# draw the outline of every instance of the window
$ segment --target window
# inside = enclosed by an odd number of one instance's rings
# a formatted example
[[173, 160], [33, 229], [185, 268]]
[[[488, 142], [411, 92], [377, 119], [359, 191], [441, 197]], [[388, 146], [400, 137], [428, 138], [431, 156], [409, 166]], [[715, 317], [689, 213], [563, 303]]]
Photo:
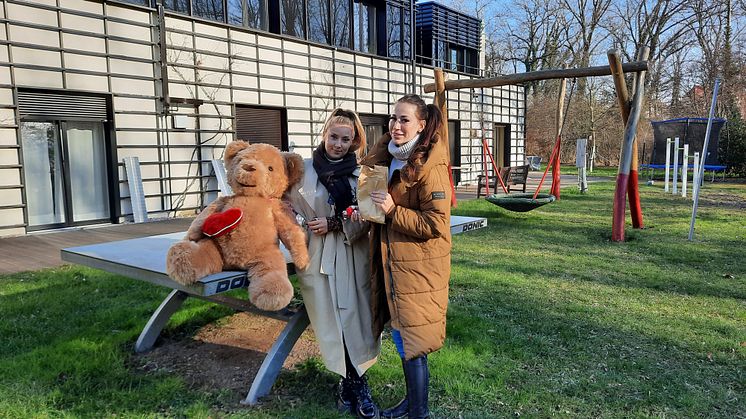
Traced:
[[[478, 54], [475, 50], [465, 47], [453, 44], [450, 44], [447, 49], [447, 59], [444, 67], [454, 71], [465, 72], [474, 74], [478, 74], [479, 69], [478, 66]], [[440, 48], [445, 48], [445, 42], [439, 41]], [[439, 54], [442, 51], [438, 51]]]
[[193, 10], [193, 15], [199, 17], [216, 21], [224, 22], [224, 8], [222, 0], [192, 0]]
[[246, 25], [253, 28], [267, 30], [267, 0], [246, 0]]
[[395, 58], [402, 58], [401, 50], [402, 48], [401, 42], [402, 30], [401, 26], [402, 24], [402, 8], [397, 6], [387, 5], [388, 8], [387, 13], [387, 42], [388, 56]]
[[145, 6], [151, 6], [150, 4], [150, 0], [121, 0], [128, 3]]
[[350, 12], [350, 0], [331, 0], [332, 11], [333, 19], [332, 18], [333, 26], [332, 34], [334, 39], [334, 45], [336, 46], [349, 48], [351, 47], [350, 36], [350, 23], [351, 19]]
[[360, 119], [366, 133], [367, 147], [366, 152], [369, 151], [381, 136], [389, 131], [388, 124], [389, 126], [389, 116], [370, 114], [359, 114]]
[[449, 68], [454, 71], [458, 71], [459, 56], [459, 52], [456, 48], [451, 48], [450, 51], [449, 64]]
[[435, 54], [434, 57], [435, 59], [433, 64], [437, 67], [445, 68], [446, 56], [447, 45], [444, 41], [436, 40], [434, 43]]
[[409, 9], [398, 6], [387, 4], [386, 20], [387, 36], [387, 52], [389, 57], [404, 59], [411, 57], [412, 49], [410, 39], [411, 35], [410, 28], [410, 23]]
[[309, 0], [308, 8], [309, 20], [309, 40], [325, 44], [331, 45], [332, 41], [331, 32], [331, 27], [329, 17], [329, 0]]
[[243, 17], [244, 13], [243, 7], [242, 0], [228, 0], [227, 7], [227, 12], [228, 23], [231, 24], [242, 26], [244, 25]]
[[230, 24], [266, 30], [266, 5], [267, 0], [227, 0], [227, 12], [228, 23]]
[[304, 39], [306, 38], [305, 17], [305, 0], [280, 0], [280, 29], [282, 34], [288, 35]]
[[189, 12], [189, 0], [163, 0], [163, 4], [165, 9], [177, 12], [188, 14]]
[[402, 58], [411, 58], [411, 41], [410, 14], [410, 10], [403, 9], [402, 30], [402, 39], [403, 37], [402, 46]]
[[370, 53], [377, 53], [376, 42], [376, 10], [375, 6], [358, 1], [353, 2], [353, 28], [354, 32], [353, 41], [353, 48], [358, 51]]

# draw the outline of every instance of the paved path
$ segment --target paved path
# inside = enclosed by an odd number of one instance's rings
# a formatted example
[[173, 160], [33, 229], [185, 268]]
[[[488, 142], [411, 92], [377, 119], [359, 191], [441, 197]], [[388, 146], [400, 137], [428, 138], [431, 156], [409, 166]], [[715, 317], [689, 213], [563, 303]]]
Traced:
[[[476, 184], [476, 180], [473, 185], [456, 187], [456, 195], [458, 200], [473, 199], [477, 197]], [[531, 171], [527, 178], [526, 193], [535, 191], [541, 179], [543, 172], [537, 171]], [[575, 187], [576, 189], [578, 184], [577, 175], [569, 175], [565, 174], [561, 176], [561, 188]], [[552, 184], [551, 173], [548, 173], [542, 187], [541, 192], [549, 193]], [[613, 180], [613, 178], [605, 177], [598, 177], [588, 176], [586, 181], [590, 184], [600, 181], [609, 180]], [[511, 189], [511, 193], [522, 192], [519, 190]], [[501, 193], [501, 189], [498, 185], [498, 193]]]

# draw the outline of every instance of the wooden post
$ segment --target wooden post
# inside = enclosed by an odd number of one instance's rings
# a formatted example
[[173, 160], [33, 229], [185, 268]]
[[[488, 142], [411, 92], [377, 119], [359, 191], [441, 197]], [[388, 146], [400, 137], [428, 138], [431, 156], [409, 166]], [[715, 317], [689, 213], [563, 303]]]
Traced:
[[561, 135], [563, 126], [564, 114], [564, 103], [566, 91], [566, 79], [562, 78], [560, 81], [557, 105], [556, 118], [556, 137], [557, 139], [555, 147], [554, 161], [548, 163], [552, 165], [552, 184], [550, 189], [550, 193], [555, 196], [557, 200], [560, 200], [560, 186], [561, 178], [560, 165], [561, 143]]
[[[612, 75], [623, 122], [626, 126], [630, 113], [630, 107], [628, 90], [622, 69], [620, 54], [618, 50], [608, 50], [607, 56]], [[629, 184], [627, 189], [633, 228], [643, 228], [643, 218], [639, 194], [638, 155], [638, 143], [635, 137], [632, 147], [632, 162], [629, 177]]]
[[[598, 66], [594, 67], [590, 67], [566, 69], [553, 69], [499, 76], [490, 78], [453, 80], [445, 82], [445, 90], [453, 90], [463, 88], [476, 88], [493, 87], [517, 84], [533, 81], [541, 80], [611, 75], [611, 69], [607, 66]], [[645, 71], [649, 68], [647, 61], [637, 61], [639, 62], [624, 63], [622, 66], [622, 72], [636, 72]], [[424, 93], [434, 93], [436, 88], [434, 83], [429, 83], [424, 86]]]
[[441, 68], [434, 68], [434, 76], [436, 88], [434, 101], [434, 105], [440, 110], [442, 118], [442, 123], [438, 132], [440, 136], [440, 140], [445, 148], [448, 163], [449, 177], [451, 188], [451, 206], [456, 208], [457, 202], [455, 191], [455, 186], [453, 178], [453, 173], [451, 167], [451, 162], [449, 138], [448, 125], [448, 115], [447, 102], [445, 88], [445, 79], [443, 71]]
[[[612, 241], [624, 241], [624, 231], [626, 207], [626, 197], [629, 185], [630, 172], [633, 158], [633, 147], [640, 115], [644, 92], [644, 84], [645, 76], [644, 72], [642, 72], [635, 78], [634, 97], [630, 107], [630, 113], [625, 127], [624, 140], [623, 140], [613, 207], [612, 236]], [[648, 50], [647, 46], [642, 48], [639, 55], [647, 56]]]

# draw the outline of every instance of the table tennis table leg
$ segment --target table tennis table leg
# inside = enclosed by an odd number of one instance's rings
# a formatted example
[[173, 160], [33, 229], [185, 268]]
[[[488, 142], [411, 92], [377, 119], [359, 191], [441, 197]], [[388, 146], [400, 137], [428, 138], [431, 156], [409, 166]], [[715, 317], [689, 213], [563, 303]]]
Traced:
[[259, 398], [268, 394], [278, 375], [285, 360], [302, 333], [306, 328], [310, 322], [305, 307], [301, 307], [291, 318], [267, 354], [252, 384], [248, 394], [242, 404], [255, 405]]
[[189, 295], [183, 291], [177, 290], [173, 290], [163, 301], [150, 318], [140, 335], [135, 345], [135, 352], [140, 353], [150, 350], [163, 329], [172, 315], [178, 310]]

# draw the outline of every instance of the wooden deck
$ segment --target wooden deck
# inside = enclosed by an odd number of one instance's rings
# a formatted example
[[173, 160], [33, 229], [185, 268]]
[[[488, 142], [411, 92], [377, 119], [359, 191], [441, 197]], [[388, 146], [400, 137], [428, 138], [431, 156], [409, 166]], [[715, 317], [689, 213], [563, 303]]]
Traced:
[[60, 266], [63, 262], [60, 257], [60, 250], [69, 247], [162, 234], [185, 231], [191, 223], [192, 218], [177, 218], [143, 223], [131, 223], [51, 231], [31, 234], [23, 236], [0, 239], [0, 275]]

